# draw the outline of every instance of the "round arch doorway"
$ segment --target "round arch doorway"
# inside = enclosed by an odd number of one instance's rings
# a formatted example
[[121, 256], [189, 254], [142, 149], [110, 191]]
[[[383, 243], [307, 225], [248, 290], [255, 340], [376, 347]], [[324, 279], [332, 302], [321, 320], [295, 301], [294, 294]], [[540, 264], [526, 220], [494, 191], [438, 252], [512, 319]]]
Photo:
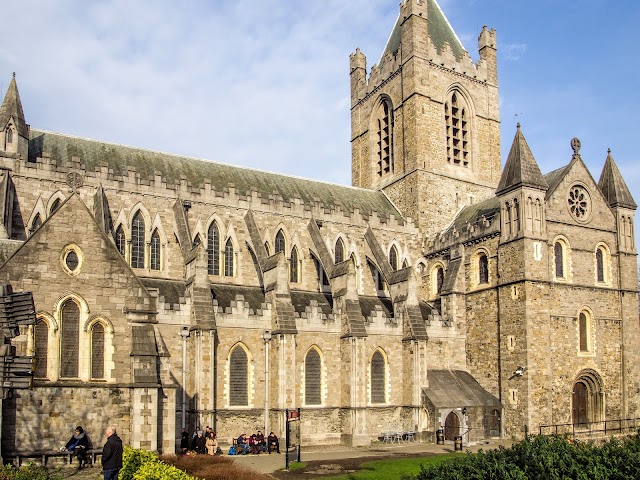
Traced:
[[594, 370], [586, 370], [580, 373], [573, 386], [572, 393], [572, 423], [577, 426], [582, 426], [587, 427], [588, 423], [600, 421], [602, 417], [603, 399], [603, 389], [600, 377]]
[[455, 436], [460, 435], [460, 422], [459, 418], [456, 413], [452, 411], [446, 418], [445, 423], [445, 440], [453, 441]]

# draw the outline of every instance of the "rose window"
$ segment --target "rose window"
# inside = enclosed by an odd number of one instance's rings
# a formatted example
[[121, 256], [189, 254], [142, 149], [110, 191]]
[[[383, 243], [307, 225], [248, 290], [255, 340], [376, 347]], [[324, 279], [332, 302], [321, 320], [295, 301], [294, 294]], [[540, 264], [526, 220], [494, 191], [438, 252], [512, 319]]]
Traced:
[[575, 185], [569, 190], [568, 203], [569, 210], [573, 217], [580, 221], [587, 221], [590, 211], [590, 200], [589, 195], [586, 189], [579, 185]]

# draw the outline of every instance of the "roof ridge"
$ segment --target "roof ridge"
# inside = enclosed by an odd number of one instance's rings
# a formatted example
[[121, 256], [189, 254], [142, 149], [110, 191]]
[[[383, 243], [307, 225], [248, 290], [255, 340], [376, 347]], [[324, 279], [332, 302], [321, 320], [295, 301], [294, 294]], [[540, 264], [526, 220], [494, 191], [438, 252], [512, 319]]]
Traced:
[[74, 135], [61, 133], [37, 128], [32, 128], [32, 133], [41, 133], [55, 135], [67, 138], [75, 139], [118, 147], [122, 147], [154, 154], [164, 155], [178, 158], [186, 160], [194, 160], [208, 163], [221, 165], [227, 167], [274, 175], [333, 186], [341, 187], [360, 191], [376, 193], [381, 193], [381, 191], [326, 181], [289, 174], [255, 168], [242, 165], [237, 165], [217, 160], [212, 160], [204, 158], [173, 153], [157, 150], [112, 142]]

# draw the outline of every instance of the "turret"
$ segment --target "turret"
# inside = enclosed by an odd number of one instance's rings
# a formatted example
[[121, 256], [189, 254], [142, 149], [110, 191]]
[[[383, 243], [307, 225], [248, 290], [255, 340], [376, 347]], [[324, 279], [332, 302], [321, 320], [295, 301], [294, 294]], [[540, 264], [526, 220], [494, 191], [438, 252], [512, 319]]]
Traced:
[[529, 147], [518, 123], [516, 132], [496, 193], [500, 200], [501, 206], [501, 242], [503, 243], [522, 236], [530, 238], [544, 238], [545, 229], [544, 212], [544, 199], [548, 186]]
[[498, 81], [497, 68], [497, 50], [496, 33], [495, 29], [489, 30], [487, 26], [484, 26], [478, 38], [478, 45], [480, 58], [480, 62], [484, 63], [487, 71], [487, 82], [497, 86]]
[[351, 92], [351, 102], [353, 106], [358, 100], [360, 91], [366, 84], [366, 56], [357, 48], [355, 52], [350, 55], [350, 70]]
[[14, 73], [3, 102], [0, 108], [0, 153], [5, 152], [11, 154], [18, 155], [24, 159], [28, 159], [29, 125], [26, 123], [18, 90]]

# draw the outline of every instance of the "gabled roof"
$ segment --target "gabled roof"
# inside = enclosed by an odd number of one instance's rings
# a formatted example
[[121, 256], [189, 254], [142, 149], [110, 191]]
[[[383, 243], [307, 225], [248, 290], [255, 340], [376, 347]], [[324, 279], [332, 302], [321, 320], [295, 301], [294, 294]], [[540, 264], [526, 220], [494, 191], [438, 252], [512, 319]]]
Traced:
[[24, 115], [22, 106], [17, 86], [14, 73], [0, 109], [0, 130], [4, 130], [4, 129], [12, 116], [14, 117], [18, 134], [24, 138], [28, 138], [28, 130]]
[[598, 185], [605, 198], [611, 207], [624, 207], [636, 210], [637, 206], [633, 199], [631, 194], [609, 150], [608, 155], [599, 180]]
[[[455, 57], [459, 60], [463, 57], [466, 51], [436, 0], [427, 0], [427, 9], [428, 35], [439, 53], [443, 50], [445, 43], [449, 44]], [[388, 53], [395, 55], [400, 47], [401, 41], [401, 26], [402, 20], [399, 15], [381, 56], [381, 62]]]
[[106, 165], [113, 175], [127, 177], [129, 167], [135, 168], [136, 175], [143, 179], [153, 180], [156, 174], [161, 175], [167, 184], [179, 184], [183, 175], [194, 188], [205, 184], [205, 180], [211, 183], [211, 189], [221, 193], [232, 185], [239, 195], [251, 195], [252, 190], [267, 200], [273, 195], [280, 196], [285, 203], [300, 199], [306, 205], [314, 205], [317, 200], [323, 207], [331, 210], [338, 207], [345, 212], [353, 212], [356, 208], [364, 215], [370, 215], [375, 212], [384, 219], [392, 215], [401, 218], [398, 211], [382, 192], [328, 183], [214, 162], [81, 138], [32, 129], [29, 147], [30, 162], [46, 153], [56, 162], [58, 167], [71, 166], [72, 157], [77, 157], [88, 171], [95, 171]]
[[520, 128], [520, 124], [518, 123], [516, 133], [499, 183], [496, 192], [497, 195], [508, 192], [519, 187], [524, 186], [545, 190], [549, 187], [545, 180]]

